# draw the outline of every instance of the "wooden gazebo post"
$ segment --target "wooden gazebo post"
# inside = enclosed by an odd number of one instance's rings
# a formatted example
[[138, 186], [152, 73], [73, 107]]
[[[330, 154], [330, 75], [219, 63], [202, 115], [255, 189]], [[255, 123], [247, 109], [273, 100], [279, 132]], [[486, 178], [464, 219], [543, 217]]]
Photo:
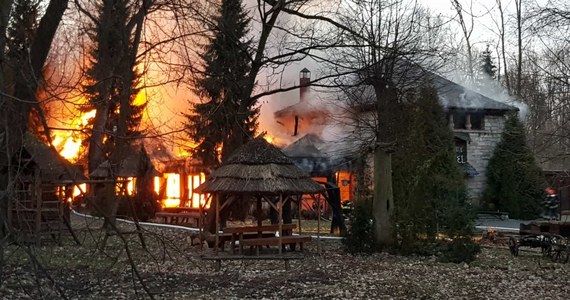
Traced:
[[219, 234], [219, 210], [219, 200], [220, 196], [219, 194], [215, 194], [213, 200], [214, 198], [215, 204], [215, 214], [216, 212], [215, 219], [215, 244], [214, 246], [215, 250], [214, 250], [216, 255], [218, 255]]
[[320, 194], [318, 198], [317, 196], [317, 227], [318, 225], [317, 232], [317, 253], [320, 257], [320, 227], [321, 211], [320, 198]]
[[282, 254], [283, 238], [283, 232], [282, 228], [283, 222], [282, 214], [283, 210], [283, 195], [281, 192], [279, 195], [278, 207], [277, 205], [279, 217], [278, 216], [279, 234], [278, 252], [280, 256]]

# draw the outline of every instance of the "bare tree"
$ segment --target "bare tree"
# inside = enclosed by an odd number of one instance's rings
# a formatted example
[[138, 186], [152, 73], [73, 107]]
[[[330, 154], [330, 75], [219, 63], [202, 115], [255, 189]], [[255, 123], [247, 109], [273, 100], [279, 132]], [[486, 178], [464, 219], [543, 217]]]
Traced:
[[517, 62], [516, 89], [515, 94], [520, 95], [521, 90], [522, 86], [521, 85], [522, 81], [523, 47], [522, 43], [523, 23], [522, 6], [523, 4], [522, 0], [515, 0], [516, 12], [516, 19], [517, 41]]
[[371, 149], [374, 154], [374, 190], [373, 211], [377, 241], [386, 245], [393, 244], [393, 231], [391, 217], [394, 207], [392, 188], [391, 153], [397, 140], [397, 123], [395, 114], [401, 94], [409, 84], [424, 75], [422, 66], [434, 70], [437, 65], [437, 46], [440, 42], [436, 35], [441, 26], [440, 22], [429, 22], [429, 13], [415, 2], [398, 0], [388, 1], [369, 0], [350, 2], [337, 12], [338, 24], [351, 24], [354, 30], [339, 28], [344, 44], [326, 59], [330, 69], [337, 75], [335, 82], [347, 96], [352, 112], [356, 112], [354, 128], [351, 132], [360, 132], [360, 141], [351, 140], [352, 145], [360, 145], [360, 149]]
[[[474, 29], [474, 17], [472, 11], [472, 1], [469, 6], [470, 10], [469, 11], [465, 11], [459, 0], [450, 0], [453, 6], [457, 13], [458, 22], [461, 28], [467, 49], [468, 71], [469, 77], [473, 78], [475, 74], [474, 65], [473, 66], [474, 61], [473, 54], [471, 37]], [[466, 13], [469, 18], [467, 21], [465, 17]]]

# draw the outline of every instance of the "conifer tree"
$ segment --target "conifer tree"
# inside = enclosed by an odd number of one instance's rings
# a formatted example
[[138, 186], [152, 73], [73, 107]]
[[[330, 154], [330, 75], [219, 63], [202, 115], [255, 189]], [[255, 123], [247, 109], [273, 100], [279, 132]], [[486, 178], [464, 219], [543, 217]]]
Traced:
[[546, 183], [531, 151], [526, 143], [526, 136], [524, 126], [517, 115], [510, 115], [506, 122], [501, 139], [494, 151], [487, 168], [487, 187], [485, 191], [483, 200], [488, 207], [508, 212], [511, 218], [531, 219], [537, 217], [541, 210], [540, 205]]
[[424, 248], [425, 244], [434, 242], [437, 233], [443, 233], [452, 237], [464, 237], [470, 234], [473, 217], [471, 213], [466, 193], [463, 177], [456, 162], [453, 145], [453, 135], [446, 123], [444, 112], [438, 101], [437, 91], [427, 83], [412, 94], [408, 94], [408, 100], [403, 111], [405, 115], [403, 119], [402, 138], [399, 142], [399, 146], [394, 155], [394, 163], [393, 167], [394, 181], [395, 225], [401, 248], [411, 251], [420, 251]]
[[213, 28], [214, 34], [201, 57], [204, 65], [204, 71], [202, 75], [195, 83], [195, 92], [201, 98], [201, 103], [195, 103], [187, 117], [187, 132], [197, 145], [192, 151], [195, 157], [200, 158], [206, 166], [214, 167], [229, 156], [233, 150], [253, 136], [257, 126], [258, 109], [250, 106], [247, 113], [241, 115], [237, 113], [241, 103], [248, 100], [250, 96], [244, 87], [248, 85], [248, 75], [251, 69], [250, 41], [247, 36], [250, 19], [244, 9], [241, 0], [224, 0], [219, 10], [219, 14], [214, 20], [215, 28]]
[[[82, 107], [82, 111], [98, 110], [92, 122], [93, 129], [91, 134], [85, 142], [89, 142], [89, 172], [93, 171], [107, 158], [114, 149], [116, 134], [119, 121], [119, 114], [122, 109], [127, 109], [129, 113], [126, 138], [142, 134], [138, 129], [146, 103], [134, 103], [140, 88], [140, 75], [136, 68], [136, 62], [132, 58], [138, 46], [133, 41], [132, 26], [129, 26], [130, 17], [133, 13], [128, 0], [104, 0], [94, 6], [97, 8], [98, 16], [90, 35], [94, 44], [90, 56], [91, 67], [86, 71], [87, 79], [84, 90], [89, 102]], [[129, 108], [120, 108], [121, 99], [128, 98]]]
[[486, 73], [490, 78], [494, 79], [496, 75], [496, 68], [497, 68], [493, 61], [489, 47], [489, 45], [487, 45], [485, 51], [483, 51], [482, 56], [482, 64], [481, 69], [485, 75]]

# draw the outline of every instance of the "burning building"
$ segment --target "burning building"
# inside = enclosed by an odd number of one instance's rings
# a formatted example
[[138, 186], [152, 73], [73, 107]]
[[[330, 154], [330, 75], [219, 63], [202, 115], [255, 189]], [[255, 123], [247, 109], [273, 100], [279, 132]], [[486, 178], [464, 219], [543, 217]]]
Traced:
[[[434, 73], [413, 66], [406, 69], [402, 74], [398, 74], [397, 82], [417, 82], [427, 80], [433, 83], [438, 92], [441, 103], [446, 113], [448, 123], [454, 134], [455, 147], [457, 156], [457, 162], [463, 169], [468, 190], [475, 205], [479, 204], [480, 198], [486, 186], [486, 173], [488, 162], [496, 145], [500, 140], [506, 118], [509, 113], [518, 112], [518, 107], [493, 99]], [[310, 72], [304, 68], [300, 74], [300, 102], [274, 113], [275, 119], [293, 137], [301, 136], [284, 148], [284, 152], [293, 159], [298, 166], [309, 172], [317, 179], [326, 179], [338, 185], [341, 192], [341, 200], [353, 199], [355, 180], [347, 160], [334, 159], [326, 150], [326, 143], [322, 137], [323, 128], [330, 125], [328, 118], [328, 111], [311, 103], [310, 92]], [[363, 118], [374, 110], [375, 105], [363, 105], [359, 111]]]
[[[282, 129], [295, 140], [283, 148], [283, 152], [300, 168], [309, 174], [315, 180], [327, 187], [327, 201], [321, 202], [324, 206], [322, 211], [332, 211], [333, 224], [339, 224], [334, 227], [344, 231], [344, 224], [342, 220], [341, 201], [352, 201], [352, 189], [353, 183], [350, 169], [343, 168], [346, 164], [339, 163], [338, 159], [333, 158], [326, 150], [326, 142], [322, 137], [323, 131], [330, 122], [330, 112], [322, 105], [318, 105], [312, 96], [310, 90], [311, 72], [305, 68], [300, 71], [299, 85], [300, 87], [299, 102], [274, 113], [275, 119]], [[316, 212], [314, 199], [307, 198], [303, 202], [305, 206], [302, 210], [309, 214]]]
[[[132, 195], [136, 193], [137, 179], [141, 174], [141, 170], [147, 169], [153, 178], [153, 189], [160, 203], [163, 210], [183, 210], [187, 209], [198, 208], [201, 202], [204, 206], [205, 196], [194, 192], [194, 189], [199, 185], [204, 182], [206, 170], [198, 161], [189, 157], [176, 157], [161, 143], [155, 140], [136, 143], [130, 147], [132, 147], [127, 156], [121, 161], [121, 165], [117, 167], [117, 173], [115, 174], [119, 180], [119, 185], [118, 190], [125, 190], [128, 195]], [[112, 178], [110, 171], [111, 169], [108, 160], [90, 174], [90, 178]]]

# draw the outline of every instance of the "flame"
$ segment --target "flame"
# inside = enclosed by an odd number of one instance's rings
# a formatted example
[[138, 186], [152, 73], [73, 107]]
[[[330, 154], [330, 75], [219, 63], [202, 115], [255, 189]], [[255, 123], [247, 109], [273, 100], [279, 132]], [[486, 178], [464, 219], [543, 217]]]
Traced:
[[208, 208], [210, 203], [206, 203], [206, 195], [197, 193], [194, 193], [193, 190], [205, 181], [205, 174], [203, 173], [198, 174], [200, 175], [196, 175], [188, 176], [188, 187], [191, 194], [191, 207], [195, 208], [199, 208], [201, 206]]
[[76, 118], [72, 120], [71, 125], [72, 130], [66, 131], [57, 131], [52, 143], [59, 150], [59, 154], [66, 159], [70, 160], [74, 162], [76, 161], [79, 155], [81, 149], [82, 143], [81, 135], [80, 130], [84, 129], [88, 124], [91, 119], [95, 117], [96, 110], [91, 110], [91, 111], [83, 113]]
[[275, 144], [276, 140], [275, 136], [271, 135], [267, 133], [262, 137], [267, 141], [267, 142], [271, 144]]
[[[61, 156], [73, 162], [76, 162], [82, 149], [82, 137], [81, 130], [85, 129], [89, 125], [89, 121], [94, 118], [96, 114], [96, 109], [91, 110], [91, 111], [80, 113], [77, 117], [73, 118], [69, 127], [70, 130], [56, 132], [55, 136], [53, 140], [53, 144], [59, 152]], [[136, 96], [133, 105], [138, 106], [145, 104], [147, 101], [146, 92], [143, 88]], [[71, 102], [78, 103], [86, 103], [87, 101], [83, 97]]]
[[[166, 208], [180, 207], [182, 203], [187, 203], [187, 206], [194, 208], [199, 208], [200, 206], [208, 208], [210, 203], [206, 203], [207, 195], [203, 195], [198, 193], [194, 193], [194, 189], [205, 181], [205, 174], [203, 173], [189, 175], [186, 177], [187, 183], [188, 199], [183, 198], [187, 196], [182, 195], [182, 179], [181, 174], [175, 173], [164, 173], [165, 185], [165, 197], [162, 201], [162, 206]], [[161, 188], [161, 177], [154, 177], [154, 189], [159, 195]], [[189, 201], [181, 201], [183, 200], [187, 200]]]
[[180, 196], [181, 192], [180, 187], [180, 174], [172, 173], [165, 173], [164, 176], [166, 180], [166, 199], [164, 199], [163, 204], [164, 207], [178, 207], [180, 204]]

